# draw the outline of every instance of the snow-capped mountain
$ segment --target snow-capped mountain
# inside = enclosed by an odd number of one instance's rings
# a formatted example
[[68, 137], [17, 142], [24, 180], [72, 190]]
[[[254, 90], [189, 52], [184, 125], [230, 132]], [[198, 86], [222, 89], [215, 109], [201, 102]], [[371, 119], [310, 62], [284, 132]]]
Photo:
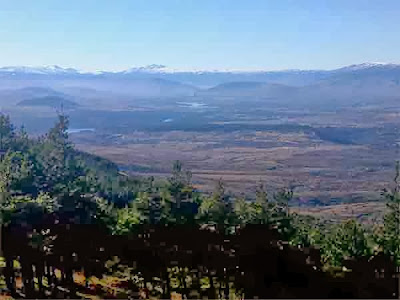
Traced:
[[165, 72], [167, 69], [168, 68], [164, 65], [156, 64], [153, 64], [149, 65], [141, 67], [136, 67], [125, 70], [120, 73], [122, 73], [127, 74], [137, 72]]
[[32, 87], [41, 87], [54, 89], [60, 91], [67, 87], [72, 87], [80, 91], [87, 89], [102, 93], [113, 93], [139, 97], [158, 97], [196, 96], [263, 97], [269, 96], [281, 99], [304, 99], [341, 98], [352, 99], [363, 98], [400, 97], [400, 64], [372, 63], [364, 63], [331, 70], [302, 70], [294, 69], [290, 70], [274, 71], [191, 70], [175, 70], [162, 65], [156, 64], [115, 72], [105, 71], [91, 72], [81, 72], [72, 68], [64, 68], [57, 66], [31, 67], [20, 66], [0, 68], [0, 90], [8, 90]]
[[153, 74], [162, 73], [198, 73], [196, 74], [202, 73], [215, 72], [220, 73], [233, 72], [235, 71], [225, 70], [207, 70], [189, 69], [185, 69], [171, 68], [165, 65], [159, 64], [153, 64], [149, 65], [136, 67], [133, 67], [129, 69], [121, 71], [122, 72], [113, 72], [116, 73], [130, 74], [133, 73], [155, 73]]
[[400, 68], [400, 64], [377, 62], [365, 62], [367, 63], [355, 64], [331, 70], [317, 69], [297, 69], [271, 70], [264, 70], [260, 69], [256, 70], [248, 70], [226, 69], [186, 69], [188, 70], [180, 69], [173, 69], [168, 67], [164, 65], [156, 64], [149, 65], [141, 67], [135, 67], [125, 70], [121, 72], [114, 72], [117, 73], [124, 73], [126, 74], [138, 72], [165, 73], [194, 73], [198, 74], [217, 73], [230, 73], [243, 74], [266, 73], [306, 73], [329, 72], [348, 71], [352, 71], [363, 70], [373, 68]]
[[77, 70], [72, 68], [63, 68], [56, 65], [51, 66], [30, 67], [24, 66], [11, 66], [1, 67], [0, 69], [0, 73], [25, 74], [34, 74], [47, 75], [68, 74], [80, 74], [82, 73]]
[[387, 69], [400, 68], [400, 66], [399, 64], [387, 63], [378, 62], [374, 62], [372, 63], [368, 63], [356, 64], [344, 67], [336, 70], [337, 71], [356, 71], [372, 69]]
[[299, 87], [318, 83], [322, 81], [331, 80], [335, 79], [335, 82], [348, 82], [356, 80], [364, 80], [367, 76], [369, 80], [384, 80], [394, 82], [400, 81], [400, 65], [391, 63], [363, 63], [348, 66], [332, 70], [302, 70], [296, 69], [276, 71], [256, 70], [191, 70], [173, 69], [161, 64], [153, 64], [140, 67], [134, 67], [126, 70], [118, 71], [110, 71], [100, 70], [96, 72], [82, 72], [72, 68], [63, 68], [59, 66], [52, 66], [34, 67], [20, 66], [4, 67], [0, 68], [0, 77], [8, 80], [13, 79], [22, 79], [26, 80], [35, 79], [35, 85], [41, 78], [44, 82], [50, 80], [48, 79], [61, 81], [65, 79], [78, 81], [93, 80], [101, 81], [102, 85], [110, 83], [111, 81], [126, 85], [126, 80], [135, 81], [149, 81], [160, 80], [188, 85], [198, 88], [210, 88], [222, 84], [232, 82], [259, 82], [281, 84]]
[[75, 75], [84, 74], [97, 75], [112, 74], [127, 75], [137, 73], [164, 74], [173, 73], [188, 73], [201, 75], [202, 74], [220, 73], [243, 74], [251, 74], [268, 73], [272, 74], [287, 73], [307, 73], [330, 72], [353, 71], [364, 70], [374, 68], [386, 69], [400, 68], [400, 64], [386, 63], [375, 62], [373, 63], [369, 63], [355, 64], [332, 70], [305, 70], [299, 69], [277, 70], [272, 71], [266, 70], [232, 70], [228, 69], [220, 70], [216, 69], [212, 70], [207, 70], [189, 69], [187, 70], [170, 68], [161, 64], [154, 64], [143, 66], [135, 67], [121, 71], [116, 71], [116, 72], [101, 70], [94, 72], [83, 72], [73, 68], [64, 68], [56, 65], [32, 67], [28, 66], [10, 66], [0, 67], [0, 73], [31, 74], [51, 75], [64, 74], [77, 74]]

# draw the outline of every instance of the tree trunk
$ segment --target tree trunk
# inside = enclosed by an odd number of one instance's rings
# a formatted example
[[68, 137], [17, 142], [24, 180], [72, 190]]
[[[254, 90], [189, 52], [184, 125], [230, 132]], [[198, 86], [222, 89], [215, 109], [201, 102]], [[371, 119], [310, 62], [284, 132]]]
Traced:
[[6, 264], [4, 272], [7, 289], [9, 290], [12, 296], [15, 295], [16, 290], [15, 281], [15, 276], [13, 264], [13, 258], [8, 256], [5, 257], [5, 262]]
[[165, 288], [163, 292], [164, 292], [164, 297], [165, 299], [169, 299], [171, 298], [170, 285], [170, 281], [168, 269], [166, 268], [165, 274], [165, 278], [166, 282]]
[[33, 275], [32, 262], [25, 257], [23, 255], [21, 258], [22, 276], [23, 284], [26, 298], [31, 299], [35, 298], [34, 291], [34, 282]]

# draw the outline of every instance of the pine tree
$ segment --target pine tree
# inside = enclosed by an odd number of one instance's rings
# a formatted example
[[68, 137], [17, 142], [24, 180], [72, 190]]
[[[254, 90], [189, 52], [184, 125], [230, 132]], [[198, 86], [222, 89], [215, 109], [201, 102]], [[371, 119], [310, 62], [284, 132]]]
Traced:
[[172, 171], [172, 175], [169, 179], [169, 188], [171, 195], [174, 199], [175, 203], [178, 209], [180, 207], [181, 199], [181, 193], [183, 188], [185, 184], [183, 176], [183, 167], [182, 163], [178, 160], [174, 162]]
[[274, 211], [272, 218], [274, 224], [276, 224], [278, 231], [281, 235], [283, 240], [289, 241], [295, 233], [295, 229], [293, 225], [293, 219], [290, 213], [289, 207], [289, 203], [293, 196], [293, 191], [290, 189], [282, 189], [275, 193], [274, 197], [276, 204], [276, 208]]
[[231, 229], [231, 227], [234, 223], [234, 216], [232, 203], [228, 195], [226, 194], [224, 185], [221, 179], [217, 181], [213, 194], [209, 197], [205, 198], [202, 202], [199, 209], [198, 218], [203, 224], [206, 224], [216, 226], [219, 232], [224, 232]]
[[234, 206], [235, 220], [235, 224], [242, 226], [244, 226], [252, 221], [252, 217], [253, 217], [250, 203], [248, 203], [244, 197], [240, 197], [236, 199], [235, 198]]
[[173, 165], [172, 176], [168, 180], [168, 189], [170, 197], [166, 198], [163, 198], [164, 213], [166, 213], [166, 209], [170, 208], [170, 219], [175, 223], [179, 223], [179, 224], [193, 221], [187, 213], [185, 208], [194, 203], [192, 197], [194, 189], [192, 185], [191, 180], [192, 175], [190, 171], [184, 170], [183, 165], [180, 161], [175, 161]]
[[35, 168], [39, 189], [56, 194], [67, 193], [68, 191], [68, 185], [72, 183], [78, 174], [77, 166], [73, 164], [77, 162], [72, 158], [72, 146], [68, 139], [68, 135], [67, 131], [68, 127], [68, 118], [63, 115], [58, 115], [58, 121], [53, 128], [51, 128], [45, 139], [32, 150], [36, 159]]
[[268, 195], [262, 183], [260, 183], [256, 190], [256, 200], [252, 203], [250, 208], [252, 216], [250, 223], [270, 225], [273, 221], [272, 219], [274, 214], [274, 210], [276, 209], [276, 204], [269, 201], [268, 199]]
[[328, 265], [333, 266], [340, 266], [345, 259], [355, 258], [365, 256], [370, 256], [372, 253], [372, 249], [370, 246], [367, 232], [357, 221], [353, 219], [331, 227], [329, 231], [324, 233], [327, 235], [322, 246], [323, 258]]
[[150, 209], [151, 211], [150, 202], [150, 197], [149, 193], [145, 192], [140, 192], [137, 197], [130, 205], [131, 208], [138, 214], [139, 218], [141, 224], [144, 224], [149, 223], [150, 217]]
[[308, 247], [313, 246], [320, 245], [322, 238], [323, 240], [323, 235], [324, 227], [320, 224], [320, 220], [317, 219], [311, 216], [305, 215], [299, 215], [295, 213], [291, 213], [292, 221], [292, 225], [294, 228], [295, 232], [292, 236], [289, 243], [295, 246]]
[[4, 152], [8, 150], [11, 146], [12, 142], [14, 138], [14, 128], [12, 124], [11, 125], [10, 117], [7, 115], [0, 115], [0, 151]]
[[385, 253], [395, 258], [396, 264], [400, 266], [400, 187], [399, 183], [400, 175], [400, 164], [398, 160], [396, 163], [396, 174], [394, 180], [394, 185], [392, 190], [384, 190], [383, 195], [386, 200], [386, 204], [387, 212], [384, 217], [384, 225], [383, 248]]
[[132, 233], [135, 229], [137, 224], [139, 224], [141, 220], [140, 215], [136, 209], [131, 206], [127, 206], [125, 207], [117, 210], [116, 223], [112, 230], [113, 234], [117, 234], [120, 235]]
[[0, 162], [1, 185], [4, 192], [14, 196], [16, 195], [29, 194], [36, 196], [36, 192], [32, 186], [34, 178], [32, 161], [31, 163], [28, 158], [26, 154], [25, 155], [19, 152], [8, 151], [4, 156]]

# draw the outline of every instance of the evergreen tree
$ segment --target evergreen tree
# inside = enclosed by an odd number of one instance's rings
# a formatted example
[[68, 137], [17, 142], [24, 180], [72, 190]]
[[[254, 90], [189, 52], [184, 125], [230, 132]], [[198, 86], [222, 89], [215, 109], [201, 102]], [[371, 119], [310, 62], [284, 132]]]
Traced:
[[201, 223], [215, 226], [219, 232], [224, 232], [231, 229], [231, 227], [234, 223], [234, 218], [232, 202], [230, 200], [229, 196], [226, 194], [224, 185], [221, 179], [217, 181], [215, 189], [211, 197], [208, 197], [203, 200], [200, 206], [199, 211], [197, 218], [199, 219]]
[[290, 244], [297, 246], [307, 247], [314, 246], [319, 246], [322, 242], [324, 238], [323, 231], [324, 233], [325, 228], [321, 225], [319, 220], [311, 216], [298, 215], [294, 213], [291, 214], [292, 220], [292, 226], [294, 227], [295, 233], [291, 236], [290, 240]]
[[323, 257], [326, 263], [333, 266], [340, 266], [345, 259], [355, 258], [365, 256], [372, 256], [372, 248], [366, 230], [356, 221], [352, 219], [338, 225], [331, 227], [329, 232], [325, 232], [327, 236], [322, 246]]
[[181, 162], [179, 161], [175, 161], [173, 165], [172, 174], [172, 175], [169, 179], [169, 188], [171, 196], [174, 198], [175, 203], [178, 209], [180, 206], [181, 200], [181, 192], [185, 185], [185, 182], [183, 174], [183, 166]]
[[290, 213], [289, 207], [289, 203], [293, 197], [293, 191], [290, 189], [282, 189], [275, 193], [274, 197], [276, 205], [272, 218], [273, 223], [276, 224], [277, 229], [281, 235], [283, 240], [288, 241], [293, 237], [295, 233], [295, 229], [293, 225], [293, 219]]
[[138, 214], [140, 223], [145, 224], [149, 222], [151, 209], [150, 206], [150, 195], [146, 192], [139, 192], [138, 197], [132, 202], [131, 206], [133, 210], [134, 211]]
[[252, 216], [251, 217], [251, 223], [260, 224], [265, 224], [267, 225], [273, 223], [274, 212], [276, 209], [276, 204], [269, 201], [268, 199], [268, 195], [262, 183], [260, 183], [256, 190], [256, 200], [252, 203], [250, 208]]
[[67, 132], [68, 126], [68, 118], [63, 115], [59, 115], [58, 121], [53, 128], [52, 127], [46, 137], [32, 149], [32, 155], [36, 158], [35, 165], [35, 173], [37, 178], [39, 189], [56, 194], [63, 192], [67, 192], [66, 190], [68, 183], [71, 183], [76, 175], [74, 167], [67, 164], [72, 160], [69, 156], [71, 154], [71, 145], [68, 141], [68, 136]]
[[0, 117], [0, 151], [5, 152], [11, 147], [14, 137], [14, 128], [12, 124], [11, 123], [9, 116], [1, 114]]
[[235, 222], [236, 225], [244, 226], [252, 221], [252, 212], [251, 208], [252, 208], [250, 203], [248, 203], [244, 197], [240, 197], [235, 200], [234, 204]]
[[191, 180], [192, 176], [191, 172], [183, 168], [183, 164], [179, 161], [175, 161], [173, 165], [172, 176], [168, 180], [168, 187], [169, 197], [165, 197], [160, 200], [164, 200], [163, 201], [162, 205], [164, 209], [164, 213], [167, 213], [167, 210], [170, 209], [170, 215], [169, 217], [173, 223], [183, 224], [184, 223], [190, 222], [190, 223], [194, 222], [194, 214], [190, 212], [195, 205], [193, 199], [193, 195], [194, 191]]
[[396, 163], [396, 174], [394, 180], [394, 185], [392, 190], [384, 190], [383, 195], [385, 197], [386, 203], [387, 211], [384, 217], [383, 248], [385, 253], [391, 256], [395, 259], [397, 265], [400, 265], [400, 187], [399, 183], [400, 169], [400, 164], [398, 160]]
[[133, 233], [136, 227], [136, 225], [140, 223], [140, 221], [141, 217], [139, 213], [134, 207], [130, 206], [125, 207], [117, 210], [116, 221], [116, 223], [112, 230], [113, 234], [116, 234], [121, 235], [126, 234]]
[[115, 227], [118, 221], [118, 209], [112, 204], [114, 203], [110, 203], [106, 200], [100, 197], [96, 197], [95, 199], [97, 206], [96, 204], [97, 209], [96, 213], [94, 217], [96, 219], [96, 223], [101, 225], [108, 229], [111, 233], [114, 233], [119, 230]]
[[8, 151], [3, 157], [0, 162], [0, 166], [1, 182], [2, 190], [10, 195], [17, 195], [28, 194], [35, 195], [36, 193], [32, 185], [34, 180], [33, 167], [32, 162], [30, 162], [27, 156], [19, 152]]

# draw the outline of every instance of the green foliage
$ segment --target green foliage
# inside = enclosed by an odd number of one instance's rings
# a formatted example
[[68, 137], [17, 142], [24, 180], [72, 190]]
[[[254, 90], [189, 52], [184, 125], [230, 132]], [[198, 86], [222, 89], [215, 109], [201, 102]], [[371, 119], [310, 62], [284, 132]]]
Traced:
[[275, 224], [277, 220], [283, 217], [283, 216], [278, 209], [277, 203], [268, 200], [268, 195], [264, 188], [263, 184], [260, 184], [257, 188], [256, 193], [256, 197], [255, 201], [251, 202], [246, 201], [244, 197], [236, 199], [234, 207], [235, 219], [239, 221], [238, 223], [242, 226], [246, 224], [259, 224], [270, 225]]
[[213, 194], [211, 196], [204, 199], [203, 200], [199, 208], [197, 218], [201, 223], [215, 226], [220, 231], [230, 231], [234, 225], [235, 221], [234, 208], [232, 202], [228, 196], [225, 191], [225, 187], [221, 179], [216, 184]]
[[159, 204], [163, 210], [163, 214], [170, 214], [165, 221], [180, 224], [190, 223], [194, 222], [194, 215], [188, 212], [185, 208], [188, 204], [193, 202], [194, 189], [191, 182], [192, 175], [190, 171], [184, 169], [183, 164], [179, 161], [175, 161], [173, 165], [172, 172], [172, 176], [168, 180], [166, 187], [167, 191], [164, 190], [164, 196], [161, 196], [162, 203]]
[[19, 152], [8, 151], [1, 160], [0, 165], [0, 171], [2, 175], [2, 181], [5, 186], [8, 190], [10, 194], [14, 195], [19, 194], [23, 194], [31, 188], [34, 179], [33, 174], [33, 164], [29, 159], [26, 154]]
[[102, 198], [98, 197], [95, 197], [94, 200], [96, 203], [97, 210], [95, 215], [94, 217], [96, 220], [98, 224], [100, 224], [112, 232], [114, 229], [114, 227], [117, 222], [118, 215], [117, 214], [117, 210], [112, 203], [110, 203], [106, 200]]
[[181, 200], [180, 197], [182, 190], [186, 185], [190, 184], [190, 176], [189, 174], [187, 178], [185, 175], [186, 175], [184, 171], [183, 170], [183, 166], [181, 162], [179, 161], [175, 161], [173, 165], [172, 174], [172, 176], [168, 179], [169, 183], [169, 189], [171, 196], [175, 198], [175, 201], [179, 204], [178, 202]]
[[51, 197], [49, 194], [45, 193], [40, 193], [36, 199], [35, 198], [35, 203], [40, 206], [44, 209], [46, 213], [50, 213], [50, 214], [55, 212], [59, 209], [59, 205], [56, 200], [56, 199]]
[[270, 225], [272, 221], [275, 209], [276, 211], [276, 203], [273, 203], [268, 200], [268, 195], [265, 189], [263, 184], [261, 184], [257, 187], [256, 194], [256, 201], [252, 203], [250, 208], [251, 210], [251, 223], [259, 224], [263, 224]]
[[139, 212], [133, 207], [128, 206], [123, 208], [122, 208], [117, 211], [117, 218], [116, 223], [113, 229], [112, 230], [113, 234], [128, 234], [133, 232], [135, 228], [135, 225], [139, 224], [141, 220], [141, 217]]
[[253, 217], [252, 210], [253, 212], [252, 205], [243, 197], [236, 199], [234, 203], [234, 213], [237, 217], [236, 218], [236, 224], [239, 225], [244, 226], [245, 224], [249, 224], [252, 220]]
[[0, 206], [1, 216], [1, 223], [6, 224], [12, 222], [19, 224], [25, 224], [23, 223], [32, 224], [37, 223], [46, 214], [50, 214], [54, 212], [58, 209], [58, 205], [53, 197], [52, 199], [48, 194], [40, 194], [36, 199], [26, 195], [22, 196], [16, 196], [10, 197]]
[[3, 115], [1, 113], [0, 118], [0, 151], [5, 150], [10, 148], [14, 138], [14, 128], [12, 124], [11, 123], [9, 116]]
[[68, 188], [68, 184], [74, 180], [76, 176], [80, 174], [77, 160], [73, 156], [72, 147], [68, 140], [68, 136], [67, 132], [68, 126], [68, 118], [60, 114], [58, 121], [41, 142], [36, 144], [31, 151], [35, 160], [35, 172], [38, 179], [37, 185], [40, 190], [45, 190], [54, 194], [59, 194], [66, 191]]
[[384, 218], [384, 225], [383, 236], [382, 240], [384, 252], [389, 255], [394, 257], [397, 264], [400, 265], [400, 192], [399, 187], [400, 165], [398, 161], [396, 164], [396, 175], [394, 179], [394, 186], [391, 191], [385, 190], [383, 194], [386, 200], [387, 212]]
[[294, 236], [296, 232], [294, 227], [292, 223], [293, 223], [293, 218], [289, 210], [289, 203], [293, 196], [293, 191], [289, 189], [282, 189], [276, 193], [275, 193], [274, 197], [276, 204], [272, 218], [273, 223], [275, 224], [278, 231], [282, 236], [283, 239], [288, 241]]
[[319, 222], [318, 220], [310, 216], [305, 216], [294, 214], [292, 214], [292, 224], [294, 228], [295, 232], [290, 239], [290, 244], [297, 246], [308, 247], [312, 246], [321, 245], [325, 237], [323, 233], [325, 229]]
[[[75, 150], [69, 141], [67, 131], [69, 122], [66, 116], [60, 115], [58, 121], [48, 134], [37, 139], [30, 139], [23, 127], [19, 131], [15, 130], [10, 121], [9, 117], [0, 115], [0, 203], [4, 221], [10, 214], [17, 213], [21, 216], [26, 214], [28, 210], [40, 210], [44, 213], [54, 213], [68, 217], [73, 222], [82, 222], [86, 223], [96, 221], [100, 222], [111, 223], [112, 218], [105, 219], [102, 205], [96, 199], [101, 198], [128, 203], [134, 198], [142, 183], [120, 175], [116, 166], [106, 160], [84, 153]], [[23, 202], [22, 199], [30, 199]], [[41, 214], [35, 214], [39, 218]], [[112, 207], [113, 213], [116, 208]]]
[[146, 192], [139, 192], [138, 196], [132, 204], [133, 209], [138, 212], [140, 220], [141, 223], [145, 223], [149, 220], [150, 212], [150, 195]]
[[344, 260], [364, 256], [371, 256], [373, 253], [373, 248], [371, 239], [365, 229], [358, 223], [352, 219], [338, 225], [331, 227], [329, 232], [323, 232], [327, 235], [321, 246], [324, 261], [330, 265], [335, 266], [341, 265]]

